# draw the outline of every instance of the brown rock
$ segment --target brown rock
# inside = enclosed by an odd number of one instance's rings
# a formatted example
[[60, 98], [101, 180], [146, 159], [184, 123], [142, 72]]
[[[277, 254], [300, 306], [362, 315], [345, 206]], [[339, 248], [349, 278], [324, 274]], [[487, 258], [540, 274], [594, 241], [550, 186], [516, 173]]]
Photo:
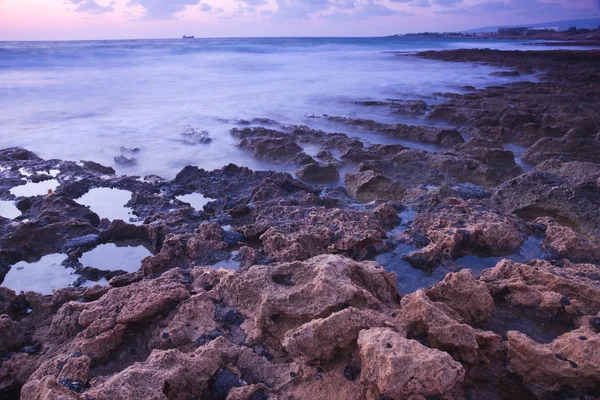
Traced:
[[332, 314], [326, 318], [316, 319], [286, 333], [282, 344], [288, 352], [296, 356], [302, 355], [311, 360], [315, 359], [326, 360], [332, 359], [337, 348], [348, 348], [358, 337], [359, 332], [364, 329], [386, 325], [383, 316], [370, 310], [360, 310], [350, 307], [339, 312]]
[[404, 297], [401, 303], [402, 310], [398, 318], [410, 338], [414, 337], [427, 343], [432, 347], [448, 352], [456, 359], [472, 364], [479, 362], [477, 332], [470, 326], [463, 323], [462, 317], [451, 308], [443, 303], [437, 303], [430, 300], [422, 289]]
[[443, 260], [447, 261], [463, 256], [467, 250], [476, 254], [488, 255], [514, 253], [524, 242], [528, 235], [528, 228], [522, 220], [515, 216], [507, 214], [480, 201], [472, 200], [465, 201], [457, 198], [449, 198], [439, 204], [427, 208], [424, 212], [417, 214], [407, 234], [424, 236], [431, 241], [428, 245], [408, 255], [408, 260], [413, 264], [419, 266], [436, 266]]
[[451, 273], [447, 274], [443, 281], [425, 292], [429, 298], [436, 302], [441, 302], [449, 306], [460, 315], [469, 324], [475, 324], [486, 320], [491, 314], [494, 302], [485, 284], [477, 280], [473, 275], [470, 270], [464, 270], [457, 273]]
[[380, 393], [393, 399], [404, 399], [414, 395], [431, 396], [448, 394], [455, 385], [463, 380], [465, 373], [464, 368], [447, 354], [443, 352], [425, 347], [416, 341], [406, 339], [394, 331], [384, 328], [377, 328], [364, 330], [360, 333], [358, 341], [362, 362], [361, 382], [375, 385]]
[[340, 179], [340, 174], [335, 166], [329, 164], [325, 165], [321, 165], [316, 163], [312, 163], [310, 164], [306, 164], [296, 171], [297, 177], [303, 181], [308, 182], [315, 183], [332, 182], [336, 182]]
[[535, 220], [535, 223], [543, 224], [546, 228], [545, 232], [544, 245], [546, 249], [550, 254], [555, 255], [561, 258], [566, 258], [573, 262], [600, 262], [600, 245], [592, 242], [578, 233], [570, 227], [560, 225], [557, 221], [550, 217], [542, 217]]
[[393, 201], [401, 201], [404, 195], [405, 190], [397, 184], [384, 176], [373, 171], [366, 171], [364, 172], [348, 173], [345, 177], [345, 185], [347, 193], [356, 200], [364, 203], [376, 200]]
[[[504, 299], [517, 306], [538, 307], [553, 313], [565, 311], [571, 315], [586, 314], [595, 314], [600, 307], [600, 285], [595, 278], [597, 267], [587, 264], [573, 264], [566, 262], [563, 267], [557, 267], [546, 261], [537, 260], [528, 264], [521, 264], [507, 260], [502, 260], [493, 268], [484, 271], [480, 279], [487, 284], [493, 296], [501, 294]], [[569, 298], [569, 304], [564, 307], [560, 300], [565, 297]]]
[[555, 157], [563, 157], [571, 161], [578, 161], [596, 163], [600, 163], [600, 144], [596, 141], [592, 139], [551, 138], [542, 138], [528, 149], [523, 156], [523, 160], [535, 164], [537, 164], [547, 159]]
[[[541, 344], [537, 343], [524, 334], [514, 331], [508, 332], [508, 350], [509, 370], [519, 375], [529, 384], [543, 391], [557, 391], [566, 385], [576, 389], [595, 388], [600, 380], [600, 336], [589, 328], [584, 327], [562, 335], [549, 344]], [[585, 336], [586, 340], [580, 338]]]
[[8, 315], [4, 314], [0, 316], [0, 355], [2, 355], [8, 351], [14, 351], [19, 349], [25, 344], [25, 337], [22, 329], [17, 322], [13, 321]]
[[348, 305], [360, 308], [380, 306], [381, 302], [388, 303], [396, 303], [399, 298], [395, 276], [387, 273], [373, 262], [357, 262], [345, 257], [330, 255], [322, 255], [303, 262], [280, 263], [267, 266], [254, 265], [243, 275], [228, 274], [215, 289], [230, 306], [237, 306], [241, 312], [250, 318], [242, 325], [251, 340], [261, 337], [265, 329], [283, 338], [285, 332], [313, 319], [326, 315], [334, 311], [342, 305]]

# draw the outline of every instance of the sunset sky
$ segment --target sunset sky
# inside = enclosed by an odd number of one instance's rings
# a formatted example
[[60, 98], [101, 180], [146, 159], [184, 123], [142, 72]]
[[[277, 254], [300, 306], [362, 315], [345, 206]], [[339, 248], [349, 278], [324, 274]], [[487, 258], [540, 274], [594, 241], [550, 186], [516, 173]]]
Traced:
[[544, 22], [555, 20], [600, 17], [600, 0], [339, 0], [81, 0], [0, 0], [0, 40], [110, 39], [129, 38], [159, 38], [178, 37], [185, 33], [203, 37], [259, 36], [375, 36], [418, 31], [441, 31], [460, 30], [490, 25]]

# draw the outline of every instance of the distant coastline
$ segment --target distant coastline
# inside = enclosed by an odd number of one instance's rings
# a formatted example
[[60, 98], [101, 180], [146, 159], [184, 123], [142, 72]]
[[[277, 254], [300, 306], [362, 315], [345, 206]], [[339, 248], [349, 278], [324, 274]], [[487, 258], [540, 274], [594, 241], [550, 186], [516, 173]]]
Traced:
[[445, 32], [430, 32], [414, 33], [391, 35], [386, 37], [393, 38], [412, 38], [419, 39], [424, 38], [433, 39], [461, 38], [489, 40], [491, 39], [510, 40], [539, 40], [576, 42], [582, 45], [600, 45], [600, 29], [594, 30], [582, 30], [582, 32], [571, 32], [565, 31], [557, 32], [547, 31], [533, 32], [526, 34], [514, 35], [516, 34], [501, 34], [492, 32], [484, 33]]

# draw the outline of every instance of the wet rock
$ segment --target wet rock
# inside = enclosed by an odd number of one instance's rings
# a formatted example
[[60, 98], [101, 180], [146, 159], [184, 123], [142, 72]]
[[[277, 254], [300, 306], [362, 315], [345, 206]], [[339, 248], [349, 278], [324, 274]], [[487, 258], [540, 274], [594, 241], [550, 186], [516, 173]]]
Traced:
[[408, 255], [407, 260], [416, 266], [429, 267], [434, 267], [443, 261], [450, 261], [469, 253], [492, 255], [498, 255], [514, 253], [524, 242], [528, 235], [528, 228], [522, 220], [515, 216], [506, 214], [477, 200], [465, 200], [450, 198], [428, 208], [417, 215], [406, 234], [426, 237], [429, 241], [428, 245]]
[[[575, 331], [564, 334], [549, 344], [539, 344], [520, 332], [512, 331], [508, 333], [508, 350], [509, 370], [519, 375], [528, 383], [542, 393], [547, 392], [556, 392], [566, 385], [575, 389], [596, 389], [600, 376], [600, 361], [598, 357], [600, 346], [600, 338], [585, 327]], [[578, 339], [581, 334], [593, 335], [593, 339], [584, 341]]]
[[522, 170], [517, 166], [513, 152], [509, 150], [504, 149], [499, 143], [492, 141], [479, 138], [471, 138], [470, 140], [453, 148], [452, 151], [457, 153], [462, 156], [470, 158], [474, 158], [486, 164], [491, 167], [504, 170], [513, 171], [514, 177], [522, 173]]
[[246, 383], [228, 369], [220, 369], [215, 375], [210, 383], [209, 390], [211, 390], [217, 400], [225, 400], [229, 393], [232, 388], [237, 387], [244, 386]]
[[484, 283], [477, 280], [469, 270], [464, 270], [457, 273], [451, 273], [447, 274], [443, 281], [425, 292], [429, 298], [436, 302], [441, 302], [449, 306], [460, 315], [470, 325], [478, 323], [487, 319], [491, 314], [494, 303], [493, 299]]
[[340, 177], [339, 173], [336, 167], [332, 165], [321, 165], [314, 163], [305, 165], [296, 171], [296, 174], [298, 178], [306, 182], [316, 183], [331, 182], [337, 182]]
[[447, 354], [443, 352], [425, 347], [416, 341], [407, 339], [390, 329], [382, 328], [362, 330], [359, 336], [358, 343], [360, 350], [362, 362], [361, 382], [374, 385], [379, 393], [393, 399], [402, 399], [417, 395], [426, 396], [444, 395], [449, 393], [455, 385], [463, 380], [465, 373], [464, 368]]
[[257, 137], [244, 139], [239, 143], [239, 147], [253, 154], [255, 157], [273, 162], [279, 164], [306, 164], [315, 163], [311, 156], [306, 155], [301, 147], [290, 137], [269, 138]]
[[357, 259], [365, 258], [369, 250], [386, 247], [384, 242], [386, 231], [385, 227], [392, 221], [382, 220], [381, 215], [374, 212], [315, 206], [315, 196], [305, 196], [300, 201], [294, 200], [287, 202], [278, 201], [273, 203], [270, 195], [267, 201], [254, 202], [256, 209], [254, 223], [239, 228], [247, 240], [258, 238], [262, 241], [264, 253], [274, 261], [283, 261], [304, 260], [313, 256], [326, 253], [342, 253]]
[[[218, 338], [190, 354], [186, 354], [176, 350], [154, 350], [144, 362], [135, 364], [114, 375], [85, 393], [89, 396], [96, 398], [126, 399], [133, 398], [165, 398], [187, 398], [191, 396], [200, 397], [215, 389], [223, 390], [218, 392], [227, 395], [227, 390], [237, 385], [231, 385], [232, 382], [241, 383], [231, 376], [231, 371], [224, 372], [225, 368], [243, 371], [250, 381], [262, 382], [276, 390], [291, 380], [289, 375], [291, 364], [272, 364], [256, 354], [250, 349], [234, 345], [223, 338]], [[144, 385], [140, 385], [140, 376], [145, 377]], [[219, 377], [218, 382], [212, 377]], [[215, 388], [215, 382], [220, 384]]]
[[138, 153], [142, 150], [141, 149], [136, 147], [132, 148], [125, 147], [121, 146], [120, 149], [121, 153], [125, 153], [134, 154]]
[[600, 163], [600, 143], [592, 139], [549, 138], [542, 138], [528, 149], [522, 158], [526, 161], [531, 163], [536, 164], [553, 157], [562, 157], [570, 161], [576, 161], [596, 163]]
[[133, 165], [137, 163], [136, 159], [132, 157], [128, 157], [123, 155], [113, 157], [116, 164], [125, 166], [129, 166]]
[[390, 125], [379, 123], [375, 121], [362, 119], [353, 119], [344, 117], [330, 116], [325, 117], [330, 121], [378, 132], [385, 134], [392, 137], [443, 146], [453, 146], [464, 142], [462, 135], [456, 130], [430, 127], [414, 126], [399, 124], [394, 124]]
[[356, 101], [355, 104], [356, 104], [368, 107], [388, 107], [393, 114], [410, 115], [422, 115], [426, 113], [428, 109], [427, 105], [424, 101], [420, 100], [387, 99], [386, 101]]
[[41, 159], [34, 153], [23, 148], [19, 147], [11, 147], [13, 148], [8, 148], [0, 150], [0, 161], [41, 161]]
[[0, 357], [7, 351], [14, 351], [20, 349], [25, 342], [24, 332], [17, 322], [13, 321], [7, 314], [0, 315]]
[[[156, 327], [148, 346], [152, 349], [165, 349], [177, 348], [183, 350], [188, 350], [197, 346], [197, 339], [203, 335], [210, 336], [212, 332], [216, 331], [219, 326], [214, 319], [215, 307], [211, 298], [205, 293], [201, 293], [191, 297], [187, 300], [181, 303], [164, 321], [166, 328]], [[163, 333], [168, 333], [168, 337], [163, 339]]]
[[492, 76], [503, 77], [519, 77], [520, 75], [519, 71], [500, 71], [496, 72], [492, 72], [490, 75]]
[[386, 177], [371, 170], [363, 172], [349, 173], [345, 175], [345, 185], [347, 193], [356, 200], [360, 202], [368, 202], [376, 200], [393, 201], [401, 201], [405, 193], [404, 189]]
[[496, 189], [492, 197], [494, 204], [510, 213], [515, 213], [525, 219], [532, 221], [539, 217], [550, 216], [562, 223], [575, 228], [575, 230], [589, 239], [600, 237], [600, 209], [597, 205], [600, 200], [600, 193], [594, 186], [590, 186], [589, 181], [567, 180], [549, 173], [535, 171], [507, 181]]
[[[600, 306], [600, 284], [587, 276], [598, 268], [589, 264], [572, 264], [566, 261], [562, 267], [554, 266], [550, 262], [537, 260], [528, 264], [521, 264], [507, 260], [503, 260], [493, 268], [484, 271], [480, 279], [487, 284], [493, 297], [500, 296], [507, 301], [516, 306], [523, 306], [534, 307], [555, 314], [565, 311], [570, 315], [587, 314], [595, 314]], [[561, 301], [565, 297], [570, 297], [570, 305], [564, 306]]]
[[[294, 326], [287, 325], [287, 316], [292, 317], [296, 326], [322, 315], [333, 312], [337, 308], [345, 304], [357, 307], [371, 307], [383, 302], [396, 302], [399, 298], [394, 277], [370, 262], [358, 263], [342, 256], [322, 255], [303, 262], [281, 263], [266, 266], [254, 265], [243, 275], [229, 274], [222, 279], [216, 290], [228, 304], [236, 305], [249, 318], [244, 324], [244, 328], [250, 340], [261, 337], [265, 330], [283, 339], [286, 332]], [[292, 286], [280, 285], [272, 278], [288, 274], [296, 284]]]
[[148, 275], [165, 271], [172, 268], [188, 268], [191, 264], [202, 265], [212, 265], [221, 260], [228, 258], [227, 248], [228, 244], [223, 241], [222, 230], [218, 223], [202, 223], [193, 233], [175, 234], [168, 234], [165, 238], [160, 252], [155, 256], [142, 260], [142, 270]]
[[[289, 353], [297, 356], [302, 355], [311, 360], [315, 359], [326, 360], [333, 358], [336, 350], [342, 348], [348, 348], [358, 337], [361, 330], [379, 326], [386, 326], [385, 319], [380, 315], [369, 310], [359, 310], [353, 307], [349, 307], [326, 318], [313, 320], [297, 328], [286, 333], [282, 344]], [[393, 325], [389, 321], [388, 325]]]
[[545, 234], [544, 245], [549, 253], [560, 258], [566, 258], [573, 262], [591, 262], [600, 263], [600, 245], [589, 240], [570, 227], [561, 225], [557, 221], [550, 217], [541, 217], [533, 221], [538, 224], [542, 224], [545, 228]]
[[183, 138], [183, 143], [189, 145], [193, 145], [209, 143], [212, 140], [209, 135], [209, 132], [205, 130], [201, 131], [198, 131], [189, 125], [184, 127], [184, 132], [181, 133], [181, 137]]
[[470, 326], [464, 323], [465, 321], [460, 315], [446, 304], [439, 302], [435, 302], [428, 298], [423, 290], [418, 291], [404, 297], [401, 302], [402, 312], [398, 315], [399, 323], [407, 333], [407, 337], [415, 339], [428, 346], [448, 352], [457, 360], [471, 364], [475, 364], [486, 359], [483, 348], [480, 348], [478, 338], [480, 334]]
[[113, 175], [117, 172], [111, 167], [107, 167], [95, 162], [91, 161], [81, 161], [82, 167], [87, 170], [98, 173], [104, 175]]

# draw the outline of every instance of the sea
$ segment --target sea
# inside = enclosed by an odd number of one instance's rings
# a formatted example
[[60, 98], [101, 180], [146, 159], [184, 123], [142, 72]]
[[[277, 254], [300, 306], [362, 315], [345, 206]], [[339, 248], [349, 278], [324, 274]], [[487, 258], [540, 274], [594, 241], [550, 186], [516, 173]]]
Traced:
[[[464, 86], [484, 87], [533, 77], [506, 78], [489, 75], [500, 69], [480, 64], [440, 62], [413, 57], [417, 51], [466, 48], [521, 49], [545, 49], [522, 41], [450, 39], [389, 38], [254, 38], [16, 42], [0, 42], [0, 148], [22, 146], [47, 159], [90, 160], [115, 167], [118, 173], [143, 176], [153, 174], [172, 179], [185, 165], [195, 165], [210, 170], [232, 163], [256, 169], [271, 169], [292, 172], [295, 166], [270, 164], [249, 156], [237, 147], [229, 131], [244, 121], [262, 118], [285, 124], [298, 124], [359, 137], [367, 143], [393, 143], [392, 139], [314, 118], [323, 114], [356, 118], [367, 118], [387, 123], [431, 124], [423, 118], [392, 115], [386, 109], [356, 105], [357, 100], [419, 99], [431, 104], [442, 101], [437, 92], [462, 92]], [[211, 139], [208, 143], [191, 142], [183, 133], [191, 129], [196, 132], [206, 132]], [[129, 165], [118, 164], [114, 161], [120, 154], [135, 160]]]

